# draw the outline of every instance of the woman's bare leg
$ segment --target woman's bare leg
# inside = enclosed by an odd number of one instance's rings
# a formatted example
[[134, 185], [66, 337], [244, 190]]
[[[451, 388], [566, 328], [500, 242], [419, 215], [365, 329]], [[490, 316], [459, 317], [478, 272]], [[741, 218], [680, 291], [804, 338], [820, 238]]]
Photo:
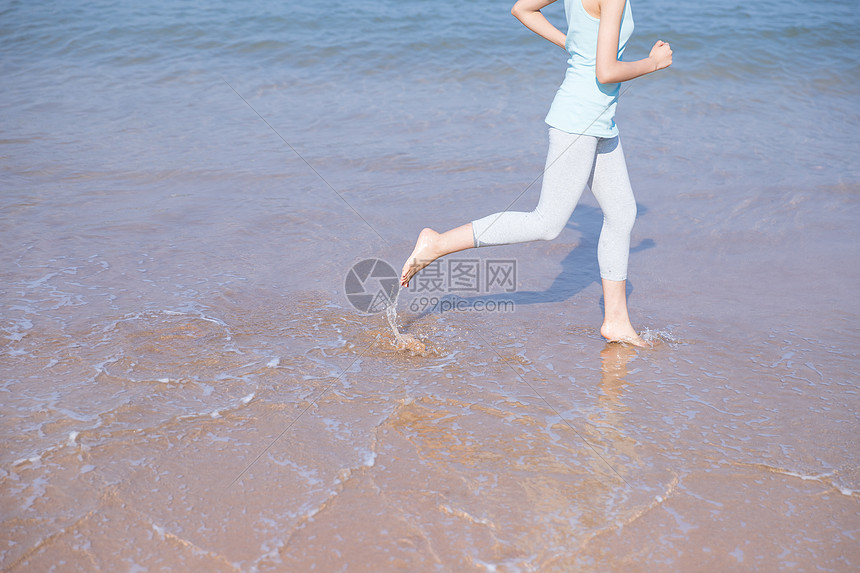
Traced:
[[650, 345], [637, 334], [632, 325], [629, 318], [626, 299], [626, 281], [614, 281], [606, 279], [602, 279], [605, 315], [603, 324], [600, 330], [602, 336], [611, 342], [623, 342], [642, 347]]
[[414, 249], [402, 269], [400, 283], [403, 287], [408, 287], [409, 282], [415, 274], [438, 258], [459, 251], [474, 247], [474, 238], [471, 222], [459, 227], [452, 229], [441, 234], [429, 228], [425, 228], [420, 233]]

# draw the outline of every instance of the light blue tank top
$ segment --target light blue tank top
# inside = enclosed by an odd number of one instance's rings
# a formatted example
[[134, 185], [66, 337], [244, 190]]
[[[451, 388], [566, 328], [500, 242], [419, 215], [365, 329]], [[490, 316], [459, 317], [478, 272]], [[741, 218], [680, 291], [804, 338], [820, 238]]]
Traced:
[[[618, 136], [618, 130], [615, 124], [615, 110], [621, 83], [602, 84], [597, 81], [595, 67], [598, 30], [600, 21], [587, 13], [580, 0], [564, 0], [568, 29], [565, 46], [570, 54], [565, 79], [556, 94], [546, 118], [546, 124], [566, 132], [608, 138]], [[625, 4], [620, 31], [618, 54], [619, 61], [634, 28], [634, 23], [629, 0]]]

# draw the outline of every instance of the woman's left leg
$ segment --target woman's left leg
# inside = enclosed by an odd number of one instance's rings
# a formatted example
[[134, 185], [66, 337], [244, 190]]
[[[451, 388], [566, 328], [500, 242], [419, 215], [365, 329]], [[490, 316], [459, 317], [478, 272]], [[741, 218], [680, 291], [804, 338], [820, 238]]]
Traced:
[[626, 283], [631, 234], [637, 211], [620, 140], [618, 137], [610, 139], [600, 139], [593, 174], [589, 184], [605, 218], [598, 243], [598, 257], [604, 297], [604, 321], [600, 332], [607, 340], [626, 342], [639, 346], [647, 346], [646, 342], [636, 333], [629, 319], [626, 297]]

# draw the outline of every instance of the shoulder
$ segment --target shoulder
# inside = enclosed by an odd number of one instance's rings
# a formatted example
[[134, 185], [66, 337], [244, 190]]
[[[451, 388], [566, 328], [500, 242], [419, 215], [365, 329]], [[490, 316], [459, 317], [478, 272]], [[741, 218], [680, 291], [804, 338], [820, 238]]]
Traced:
[[622, 16], [624, 12], [627, 0], [593, 0], [598, 6], [600, 20], [607, 19], [612, 22], [620, 22]]
[[[623, 12], [627, 0], [592, 0], [592, 4], [596, 4], [600, 14]], [[585, 6], [587, 0], [583, 0], [583, 5]]]

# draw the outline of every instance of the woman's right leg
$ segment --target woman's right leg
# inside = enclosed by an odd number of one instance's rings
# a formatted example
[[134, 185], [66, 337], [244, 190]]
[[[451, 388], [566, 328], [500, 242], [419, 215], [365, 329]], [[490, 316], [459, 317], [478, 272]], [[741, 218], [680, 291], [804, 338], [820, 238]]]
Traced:
[[488, 216], [473, 222], [475, 241], [475, 246], [485, 246], [510, 244], [540, 240], [552, 240], [558, 236], [569, 220], [593, 172], [599, 139], [594, 137], [567, 133], [550, 127], [549, 134], [549, 144], [540, 197], [536, 208], [530, 212], [505, 211]]
[[557, 237], [568, 221], [592, 173], [598, 141], [595, 137], [572, 134], [549, 128], [549, 146], [540, 197], [537, 207], [532, 212], [517, 212], [507, 211], [496, 213], [441, 234], [426, 228], [420, 234], [414, 250], [404, 265], [401, 275], [401, 285], [407, 286], [412, 276], [439, 257], [472, 247], [509, 244], [539, 240], [551, 240]]

